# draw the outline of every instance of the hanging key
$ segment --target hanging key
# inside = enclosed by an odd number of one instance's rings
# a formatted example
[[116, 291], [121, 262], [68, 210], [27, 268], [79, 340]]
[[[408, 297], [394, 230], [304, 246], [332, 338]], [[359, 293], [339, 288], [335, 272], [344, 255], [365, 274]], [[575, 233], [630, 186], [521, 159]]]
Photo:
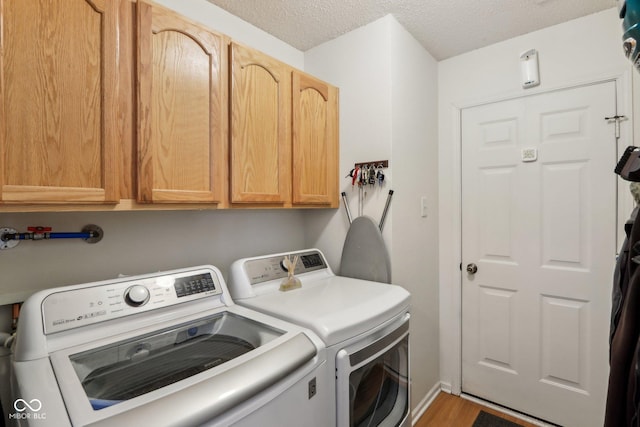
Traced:
[[375, 185], [376, 179], [376, 171], [373, 165], [371, 166], [370, 167], [368, 173], [368, 184], [371, 185]]
[[[351, 178], [352, 176], [352, 186], [355, 185], [355, 184], [358, 179], [358, 178], [360, 170], [357, 166], [352, 170]], [[359, 182], [358, 183], [359, 185]]]

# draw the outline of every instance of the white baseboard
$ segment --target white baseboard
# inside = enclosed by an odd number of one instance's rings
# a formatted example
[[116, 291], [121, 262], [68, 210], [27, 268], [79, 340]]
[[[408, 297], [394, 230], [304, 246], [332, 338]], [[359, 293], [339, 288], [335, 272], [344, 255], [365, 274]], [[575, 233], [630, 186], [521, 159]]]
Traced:
[[445, 382], [441, 382], [440, 384], [441, 390], [449, 394], [452, 394], [452, 387], [450, 383]]
[[428, 408], [441, 390], [443, 390], [443, 383], [437, 382], [426, 395], [419, 403], [416, 408], [413, 408], [412, 413], [412, 425], [415, 425], [416, 423]]

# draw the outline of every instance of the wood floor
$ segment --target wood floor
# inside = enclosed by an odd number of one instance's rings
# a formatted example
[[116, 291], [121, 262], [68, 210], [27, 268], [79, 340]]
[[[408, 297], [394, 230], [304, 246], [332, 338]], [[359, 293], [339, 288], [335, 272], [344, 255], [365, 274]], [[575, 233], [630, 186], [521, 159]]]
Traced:
[[444, 392], [440, 392], [433, 402], [415, 425], [414, 427], [471, 427], [480, 411], [480, 409], [523, 426], [530, 427], [537, 427], [535, 425], [483, 406], [470, 400], [453, 395]]

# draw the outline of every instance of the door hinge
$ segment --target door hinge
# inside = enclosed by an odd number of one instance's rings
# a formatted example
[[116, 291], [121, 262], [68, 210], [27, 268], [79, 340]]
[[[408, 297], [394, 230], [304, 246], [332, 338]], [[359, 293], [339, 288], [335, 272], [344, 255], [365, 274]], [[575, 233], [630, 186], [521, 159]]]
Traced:
[[603, 118], [609, 123], [615, 122], [615, 135], [616, 139], [620, 139], [620, 122], [628, 119], [627, 118], [627, 117], [623, 115], [616, 115], [612, 116]]

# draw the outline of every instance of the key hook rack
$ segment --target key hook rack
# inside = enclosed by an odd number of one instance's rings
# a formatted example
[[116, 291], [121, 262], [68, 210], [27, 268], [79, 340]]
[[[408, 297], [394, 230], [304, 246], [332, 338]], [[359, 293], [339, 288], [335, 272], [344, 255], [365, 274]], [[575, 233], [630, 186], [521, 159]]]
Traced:
[[359, 188], [367, 185], [373, 185], [377, 183], [382, 186], [385, 176], [382, 170], [389, 167], [389, 160], [376, 160], [378, 161], [359, 162], [354, 164], [354, 168], [350, 170], [346, 177], [351, 179], [352, 186], [358, 185]]
[[41, 240], [64, 239], [81, 239], [88, 243], [96, 243], [100, 241], [104, 234], [102, 228], [93, 224], [85, 226], [81, 232], [52, 232], [50, 227], [28, 227], [28, 232], [17, 232], [15, 229], [7, 227], [0, 227], [0, 250], [13, 248], [19, 244], [23, 240]]
[[[362, 217], [364, 206], [364, 199], [366, 196], [365, 187], [370, 186], [375, 189], [376, 182], [381, 188], [385, 179], [385, 175], [381, 169], [389, 168], [389, 160], [375, 160], [377, 161], [359, 162], [354, 164], [354, 168], [347, 174], [346, 178], [350, 178], [352, 186], [358, 185], [358, 214]], [[385, 218], [393, 195], [393, 190], [390, 190], [388, 195], [387, 200], [379, 225], [380, 232], [383, 230]], [[345, 192], [341, 193], [350, 225], [352, 222], [352, 218], [347, 201]]]
[[377, 161], [373, 161], [356, 163], [355, 162], [354, 167], [361, 168], [370, 168], [370, 167], [378, 169], [387, 168], [389, 167], [389, 161], [387, 160], [379, 160]]

